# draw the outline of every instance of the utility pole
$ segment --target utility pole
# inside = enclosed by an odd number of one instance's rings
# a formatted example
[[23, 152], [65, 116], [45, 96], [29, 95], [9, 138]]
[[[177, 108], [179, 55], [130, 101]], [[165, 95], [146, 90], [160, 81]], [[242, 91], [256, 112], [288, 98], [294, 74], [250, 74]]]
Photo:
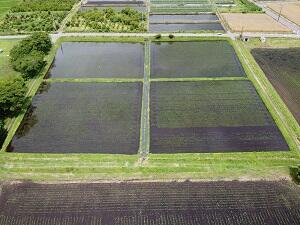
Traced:
[[277, 21], [279, 22], [282, 12], [283, 6], [281, 3], [280, 13], [279, 11], [278, 20]]

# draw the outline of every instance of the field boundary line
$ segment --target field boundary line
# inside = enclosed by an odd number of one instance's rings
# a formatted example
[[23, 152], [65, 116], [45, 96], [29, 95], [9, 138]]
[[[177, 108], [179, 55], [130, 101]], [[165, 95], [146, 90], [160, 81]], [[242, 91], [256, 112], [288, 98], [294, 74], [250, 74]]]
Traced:
[[81, 0], [76, 4], [74, 5], [67, 15], [63, 20], [61, 23], [61, 24], [58, 30], [57, 31], [58, 33], [62, 33], [64, 30], [66, 25], [73, 17], [78, 11], [79, 10], [81, 6], [82, 0]]
[[148, 155], [149, 151], [150, 143], [150, 136], [149, 132], [150, 126], [150, 115], [149, 117], [150, 111], [150, 41], [146, 39], [144, 47], [145, 60], [144, 65], [144, 76], [143, 89], [142, 104], [142, 108], [141, 123], [140, 146], [139, 151], [142, 157], [144, 158]]
[[[243, 58], [243, 59], [250, 71], [252, 79], [256, 82], [251, 81], [253, 82], [255, 87], [259, 86], [258, 87], [259, 91], [258, 90], [259, 95], [263, 94], [262, 98], [272, 116], [290, 148], [293, 151], [296, 147], [297, 152], [295, 153], [300, 154], [299, 149], [300, 151], [300, 142], [296, 130], [295, 130], [289, 126], [289, 122], [287, 120], [288, 115], [280, 109], [280, 107], [276, 104], [279, 103], [280, 105], [284, 104], [282, 101], [280, 97], [279, 97], [275, 99], [273, 98], [271, 93], [270, 92], [272, 91], [277, 94], [270, 83], [267, 87], [264, 83], [265, 81], [260, 79], [256, 74], [255, 71], [254, 65], [251, 65], [248, 58], [244, 54], [243, 50], [248, 51], [241, 47], [242, 43], [241, 44], [238, 40], [237, 42], [237, 49]], [[267, 90], [267, 88], [270, 88], [273, 90]], [[280, 101], [281, 100], [281, 102], [277, 102]]]
[[246, 77], [215, 77], [211, 78], [207, 77], [192, 77], [190, 78], [156, 78], [150, 79], [150, 82], [181, 82], [198, 81], [224, 81], [228, 80], [229, 81], [240, 80], [244, 80], [248, 81], [250, 80]]
[[141, 78], [48, 78], [50, 79], [45, 79], [45, 82], [53, 83], [57, 82], [58, 83], [68, 82], [73, 83], [87, 83], [91, 82], [100, 83], [122, 83], [139, 82], [143, 82], [143, 79]]

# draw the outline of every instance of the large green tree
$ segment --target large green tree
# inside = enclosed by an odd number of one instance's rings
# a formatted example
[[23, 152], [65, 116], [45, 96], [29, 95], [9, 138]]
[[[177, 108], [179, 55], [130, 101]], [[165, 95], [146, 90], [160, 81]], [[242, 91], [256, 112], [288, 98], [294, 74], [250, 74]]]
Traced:
[[1, 79], [0, 82], [0, 115], [2, 115], [2, 117], [7, 116], [14, 116], [20, 112], [20, 111], [26, 107], [27, 99], [26, 97], [27, 89], [26, 85], [24, 81], [21, 77], [14, 77], [12, 78]]
[[42, 52], [34, 51], [30, 53], [22, 57], [21, 57], [14, 61], [12, 63], [14, 69], [22, 74], [22, 77], [26, 79], [31, 78], [37, 75], [43, 67], [45, 64], [44, 58], [44, 54]]
[[38, 32], [23, 40], [11, 50], [10, 55], [12, 63], [13, 62], [20, 58], [24, 57], [32, 52], [42, 52], [46, 55], [50, 50], [52, 46], [51, 40], [48, 34], [43, 32]]

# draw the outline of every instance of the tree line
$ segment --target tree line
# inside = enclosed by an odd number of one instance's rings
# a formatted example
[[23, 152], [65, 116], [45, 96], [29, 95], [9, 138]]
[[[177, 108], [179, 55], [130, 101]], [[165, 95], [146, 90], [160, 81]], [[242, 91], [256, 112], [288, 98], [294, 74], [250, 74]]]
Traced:
[[36, 33], [31, 36], [23, 40], [14, 47], [12, 49], [10, 52], [10, 61], [12, 68], [16, 71], [20, 72], [19, 76], [8, 77], [0, 80], [0, 145], [4, 140], [6, 132], [4, 124], [4, 119], [13, 117], [26, 110], [29, 102], [29, 98], [26, 95], [28, 91], [27, 82], [31, 79], [36, 77], [40, 72], [46, 64], [44, 60], [45, 57], [49, 52], [52, 46], [51, 40], [47, 33]]

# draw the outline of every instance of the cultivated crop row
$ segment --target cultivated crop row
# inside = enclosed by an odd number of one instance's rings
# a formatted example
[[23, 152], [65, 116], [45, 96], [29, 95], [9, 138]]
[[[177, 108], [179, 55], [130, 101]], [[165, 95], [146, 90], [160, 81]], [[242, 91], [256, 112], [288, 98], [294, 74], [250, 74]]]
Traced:
[[52, 185], [44, 184], [19, 184], [4, 186], [2, 195], [0, 199], [0, 207], [1, 211], [0, 224], [14, 224], [47, 225], [51, 223], [60, 225], [79, 224], [97, 225], [101, 224], [112, 225], [128, 225], [132, 224], [147, 225], [165, 225], [176, 224], [180, 225], [213, 224], [218, 224], [222, 225], [229, 224], [296, 224], [300, 218], [299, 209], [300, 203], [299, 190], [292, 184], [281, 182], [217, 182], [197, 183], [186, 182], [182, 183], [121, 183], [87, 184], [58, 184]]

